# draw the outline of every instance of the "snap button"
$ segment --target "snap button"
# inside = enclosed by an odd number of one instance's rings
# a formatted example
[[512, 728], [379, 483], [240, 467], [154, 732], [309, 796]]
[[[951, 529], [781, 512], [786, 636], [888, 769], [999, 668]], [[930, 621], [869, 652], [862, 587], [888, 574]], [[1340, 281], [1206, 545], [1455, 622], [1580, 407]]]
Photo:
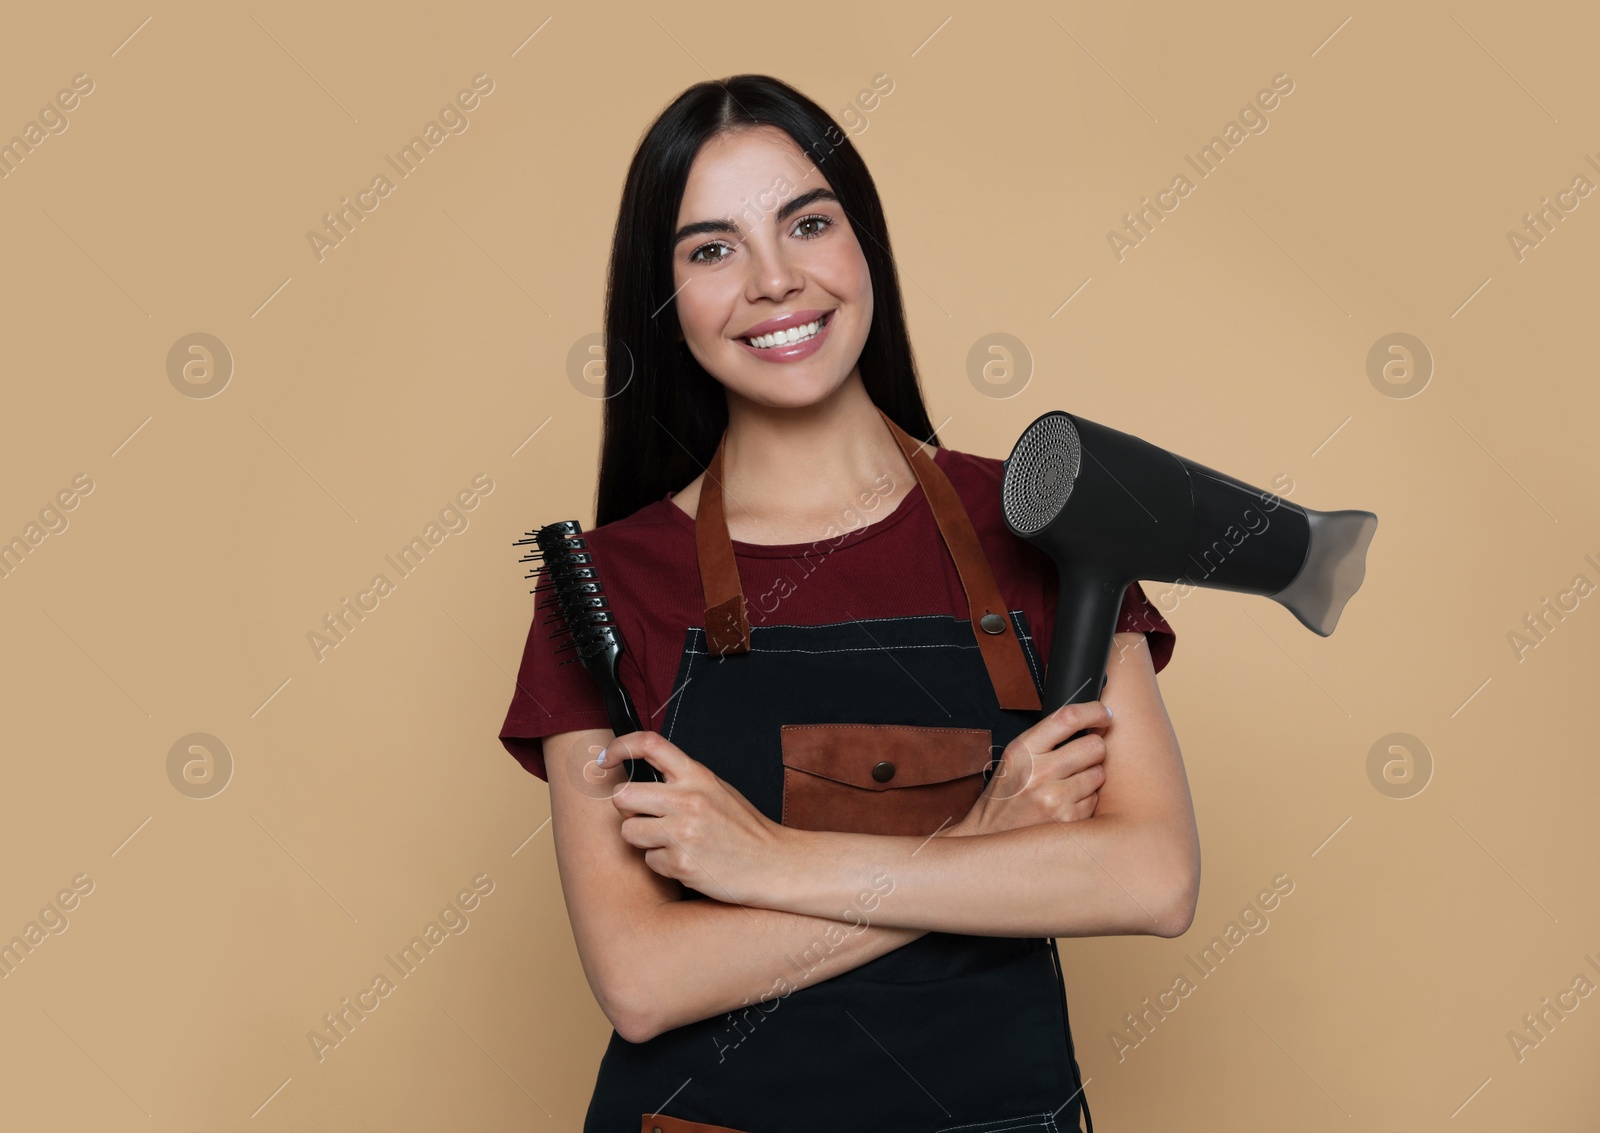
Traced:
[[652, 1127], [651, 1133], [663, 1133], [662, 1128], [658, 1125]]
[[871, 771], [872, 776], [878, 783], [886, 782], [894, 776], [896, 768], [891, 761], [884, 760], [874, 765]]
[[981, 628], [986, 632], [992, 634], [999, 634], [1004, 632], [1006, 624], [1005, 620], [1000, 614], [989, 613], [984, 615], [980, 621]]

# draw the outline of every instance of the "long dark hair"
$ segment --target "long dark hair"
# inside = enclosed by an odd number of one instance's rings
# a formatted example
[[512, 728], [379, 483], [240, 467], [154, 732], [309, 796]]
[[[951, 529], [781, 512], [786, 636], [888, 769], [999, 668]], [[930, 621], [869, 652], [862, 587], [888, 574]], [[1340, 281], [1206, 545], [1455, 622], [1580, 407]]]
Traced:
[[676, 337], [671, 241], [692, 161], [707, 140], [729, 129], [761, 125], [781, 128], [824, 174], [854, 229], [869, 269], [874, 302], [871, 326], [858, 363], [870, 399], [907, 433], [936, 447], [938, 443], [922, 400], [885, 218], [874, 182], [850, 139], [826, 112], [804, 95], [772, 77], [749, 74], [693, 85], [668, 106], [645, 133], [627, 172], [612, 248], [605, 311], [605, 390], [604, 429], [596, 503], [596, 526], [621, 519], [683, 487], [708, 465], [727, 423], [726, 393]]

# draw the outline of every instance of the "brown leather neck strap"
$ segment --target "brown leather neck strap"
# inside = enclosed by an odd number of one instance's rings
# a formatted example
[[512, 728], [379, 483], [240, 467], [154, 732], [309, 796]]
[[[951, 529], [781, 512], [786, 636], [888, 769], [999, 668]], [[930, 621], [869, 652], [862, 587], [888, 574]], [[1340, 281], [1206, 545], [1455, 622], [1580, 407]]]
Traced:
[[[967, 512], [948, 477], [923, 447], [879, 408], [879, 414], [895, 438], [918, 480], [963, 584], [975, 638], [1002, 709], [1040, 710], [1040, 698], [999, 588]], [[696, 544], [704, 595], [708, 650], [714, 655], [749, 652], [750, 644], [748, 619], [724, 511], [722, 475], [726, 430], [703, 479], [695, 522]]]
[[743, 594], [724, 513], [722, 477], [723, 457], [726, 440], [726, 429], [703, 478], [695, 520], [697, 555], [705, 600], [705, 621], [708, 649], [714, 655], [748, 652], [750, 648], [748, 623]]

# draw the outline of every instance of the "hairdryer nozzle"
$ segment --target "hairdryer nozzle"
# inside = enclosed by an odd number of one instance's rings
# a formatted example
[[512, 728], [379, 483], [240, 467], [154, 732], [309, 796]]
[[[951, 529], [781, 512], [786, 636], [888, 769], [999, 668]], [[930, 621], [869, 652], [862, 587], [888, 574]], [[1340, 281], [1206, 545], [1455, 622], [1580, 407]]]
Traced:
[[1331, 635], [1347, 602], [1359, 588], [1365, 577], [1365, 555], [1376, 530], [1377, 518], [1373, 513], [1360, 510], [1320, 511], [1304, 509], [1309, 526], [1309, 540], [1304, 563], [1293, 581], [1286, 588], [1269, 596], [1288, 609], [1303, 625], [1324, 637]]

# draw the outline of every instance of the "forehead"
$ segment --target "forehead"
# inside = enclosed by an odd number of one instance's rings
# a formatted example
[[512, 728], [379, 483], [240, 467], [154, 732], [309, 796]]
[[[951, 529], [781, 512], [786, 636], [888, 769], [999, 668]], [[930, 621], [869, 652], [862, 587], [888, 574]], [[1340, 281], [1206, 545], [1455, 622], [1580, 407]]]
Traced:
[[678, 218], [680, 224], [738, 216], [752, 205], [761, 211], [814, 188], [832, 188], [817, 167], [788, 134], [776, 127], [761, 126], [727, 131], [714, 136], [703, 145], [691, 165]]

